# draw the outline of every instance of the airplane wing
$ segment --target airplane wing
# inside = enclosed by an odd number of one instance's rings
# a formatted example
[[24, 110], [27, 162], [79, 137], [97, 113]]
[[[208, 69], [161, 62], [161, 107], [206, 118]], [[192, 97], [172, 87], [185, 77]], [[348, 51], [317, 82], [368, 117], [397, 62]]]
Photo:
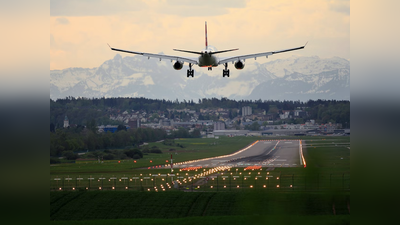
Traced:
[[185, 57], [173, 56], [158, 54], [147, 53], [143, 52], [139, 52], [129, 51], [120, 49], [112, 48], [110, 45], [111, 50], [117, 51], [134, 54], [141, 55], [149, 58], [153, 58], [166, 59], [180, 61], [186, 62], [198, 65], [198, 61], [194, 59], [186, 58]]
[[267, 52], [252, 54], [237, 56], [221, 59], [218, 64], [224, 64], [230, 62], [239, 61], [237, 60], [242, 60], [242, 61], [249, 58], [254, 58], [266, 56], [267, 57], [270, 55], [291, 51], [302, 49], [307, 45], [307, 42], [304, 46], [288, 49], [281, 50], [277, 51]]

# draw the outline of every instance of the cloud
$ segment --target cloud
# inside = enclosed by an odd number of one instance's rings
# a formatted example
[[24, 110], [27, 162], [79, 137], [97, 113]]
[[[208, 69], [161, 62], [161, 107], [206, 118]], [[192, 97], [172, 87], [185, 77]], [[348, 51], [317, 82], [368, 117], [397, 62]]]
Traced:
[[246, 7], [246, 0], [221, 0], [217, 1], [213, 0], [191, 1], [177, 0], [168, 0], [161, 3], [161, 4], [157, 11], [158, 13], [175, 15], [185, 17], [205, 17], [223, 15], [229, 13], [229, 9], [238, 8], [242, 8]]
[[169, 4], [168, 5], [174, 6], [178, 6], [201, 7], [208, 7], [209, 9], [216, 8], [243, 8], [247, 5], [245, 0], [217, 0], [219, 1], [211, 0], [194, 1], [178, 0], [168, 0], [165, 2]]
[[345, 14], [346, 15], [350, 15], [350, 6], [349, 1], [345, 0], [336, 0], [334, 1], [330, 1], [329, 4], [329, 8], [333, 11]]
[[137, 11], [147, 6], [143, 2], [139, 0], [133, 1], [121, 0], [117, 1], [107, 0], [67, 0], [69, 1], [61, 0], [50, 0], [50, 16], [103, 16], [112, 15], [125, 12]]
[[56, 21], [60, 24], [66, 25], [69, 24], [69, 20], [68, 19], [64, 17], [59, 17], [61, 18], [57, 18]]
[[137, 0], [134, 1], [122, 0], [117, 1], [113, 0], [71, 0], [67, 1], [63, 0], [51, 0], [50, 5], [50, 16], [105, 16], [114, 15], [127, 12], [142, 11], [150, 8], [161, 14], [167, 14], [185, 17], [214, 16], [226, 14], [233, 8], [242, 8], [246, 7], [246, 0], [221, 0], [217, 1], [213, 0], [191, 1], [177, 0], [167, 0], [163, 1], [155, 0], [149, 0], [145, 1]]
[[[309, 41], [308, 47], [297, 54], [304, 55], [317, 55], [321, 57], [339, 56], [343, 58], [349, 58], [350, 19], [345, 10], [349, 6], [348, 1], [327, 0], [323, 1], [270, 1], [250, 0], [231, 3], [224, 1], [215, 1], [214, 5], [210, 6], [210, 1], [196, 1], [188, 2], [180, 0], [146, 0], [143, 7], [131, 12], [122, 12], [113, 15], [99, 16], [50, 16], [51, 69], [62, 69], [70, 67], [96, 67], [106, 60], [111, 58], [116, 54], [108, 48], [107, 43], [114, 47], [128, 50], [155, 53], [162, 51], [166, 54], [194, 57], [188, 54], [174, 52], [173, 48], [196, 50], [204, 49], [204, 21], [208, 22], [208, 44], [215, 46], [220, 50], [234, 48], [241, 49], [236, 52], [220, 54], [220, 57], [228, 57], [240, 54], [249, 54], [258, 52], [278, 50], [300, 46]], [[90, 7], [99, 7], [112, 2], [99, 0], [100, 4], [95, 3]], [[65, 18], [69, 20], [69, 25], [60, 25], [60, 18]], [[290, 54], [276, 54], [272, 59], [285, 58]], [[81, 3], [73, 0], [76, 11], [85, 11], [76, 6]], [[127, 2], [114, 3], [120, 7]], [[130, 4], [125, 4], [128, 9]], [[83, 3], [89, 4], [87, 0]], [[120, 54], [126, 56], [129, 54]]]

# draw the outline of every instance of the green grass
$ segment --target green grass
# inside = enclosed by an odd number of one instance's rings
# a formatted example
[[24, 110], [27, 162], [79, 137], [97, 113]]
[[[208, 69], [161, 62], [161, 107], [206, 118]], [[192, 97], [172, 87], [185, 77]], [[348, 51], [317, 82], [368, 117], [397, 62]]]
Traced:
[[[274, 189], [279, 184], [281, 189], [310, 190], [321, 190], [334, 188], [339, 189], [350, 189], [350, 150], [348, 149], [350, 137], [302, 137], [305, 157], [307, 162], [307, 168], [299, 167], [294, 167], [288, 168], [282, 167], [278, 167], [271, 171], [267, 172], [264, 167], [262, 171], [244, 171], [241, 167], [237, 173], [236, 168], [232, 168], [230, 172], [226, 171], [224, 176], [232, 174], [241, 176], [235, 180], [232, 176], [224, 179], [220, 176], [215, 180], [211, 180], [205, 185], [201, 185], [201, 190], [212, 191], [211, 186], [216, 189], [218, 184], [220, 190], [223, 190], [223, 186], [227, 186], [225, 190], [232, 189], [236, 189], [237, 184], [242, 188], [250, 188], [250, 184], [256, 189], [263, 189], [265, 184], [269, 190]], [[72, 164], [63, 164], [51, 167], [50, 188], [55, 190], [61, 187], [66, 190], [72, 190], [73, 187], [78, 188], [88, 188], [95, 190], [101, 188], [111, 190], [113, 187], [119, 190], [125, 189], [134, 190], [149, 189], [154, 190], [154, 186], [165, 185], [172, 180], [167, 177], [154, 177], [148, 174], [168, 174], [171, 169], [138, 169], [136, 164], [131, 160], [126, 160], [119, 163], [116, 161], [106, 161], [102, 165], [96, 162], [92, 162]], [[193, 143], [197, 148], [201, 148], [206, 157], [210, 156], [210, 153], [204, 153], [212, 150], [214, 155], [219, 155], [228, 154], [229, 149], [241, 150], [241, 146], [232, 147], [231, 143], [235, 141], [245, 145], [254, 141], [248, 137], [241, 137], [231, 138], [223, 137], [220, 139], [183, 139], [184, 145], [191, 146], [189, 143]], [[147, 180], [120, 180], [121, 177], [138, 177], [142, 178], [147, 176], [155, 180]], [[201, 171], [181, 172], [179, 176], [187, 177], [199, 174]], [[196, 154], [200, 153], [187, 152], [185, 153], [179, 153], [178, 156]], [[182, 189], [189, 187], [192, 182], [186, 182], [182, 187]], [[210, 145], [208, 144], [221, 140], [218, 145]], [[109, 177], [117, 177], [117, 180], [110, 180]], [[249, 176], [248, 172], [252, 174], [244, 180], [244, 175]], [[271, 176], [268, 181], [265, 179], [267, 175]], [[96, 178], [89, 182], [88, 177]], [[68, 177], [73, 179], [69, 181], [64, 179]], [[83, 180], [76, 180], [77, 177], [83, 178]], [[99, 180], [100, 177], [105, 177], [105, 180]], [[208, 145], [201, 145], [198, 143], [207, 143]], [[163, 145], [159, 143], [152, 143], [155, 145]], [[261, 176], [256, 181], [255, 176]], [[60, 181], [53, 180], [60, 177]], [[180, 173], [176, 168], [175, 173]], [[279, 180], [275, 179], [278, 177], [282, 178]], [[214, 149], [218, 146], [221, 149]], [[156, 155], [158, 158], [163, 155]], [[293, 188], [289, 188], [291, 184]], [[173, 189], [166, 189], [170, 191]]]
[[50, 224], [59, 225], [84, 225], [123, 225], [127, 224], [144, 225], [157, 225], [161, 224], [170, 225], [170, 224], [177, 225], [184, 225], [189, 224], [194, 225], [217, 224], [242, 225], [247, 224], [262, 225], [274, 223], [274, 224], [287, 225], [295, 224], [302, 225], [318, 225], [322, 224], [327, 225], [337, 225], [350, 224], [350, 215], [339, 215], [335, 216], [329, 215], [307, 216], [288, 215], [280, 216], [262, 216], [254, 215], [252, 216], [220, 216], [198, 217], [168, 219], [125, 219], [103, 220], [94, 220], [72, 221], [51, 221]]
[[[148, 155], [144, 155], [143, 159], [136, 160], [136, 164], [133, 159], [125, 160], [105, 160], [103, 164], [96, 161], [78, 161], [74, 163], [56, 164], [50, 167], [50, 175], [59, 175], [59, 176], [76, 174], [103, 173], [128, 173], [138, 168], [146, 168], [150, 166], [163, 165], [167, 163], [166, 160], [170, 161], [170, 155], [173, 154], [174, 162], [181, 162], [189, 160], [211, 157], [233, 153], [260, 139], [256, 137], [238, 137], [232, 138], [226, 137], [222, 137], [218, 139], [201, 138], [196, 138], [175, 140], [175, 143], [179, 143], [186, 147], [184, 148], [167, 146], [161, 143], [149, 143], [148, 147], [157, 146], [162, 150], [162, 154], [149, 153]], [[168, 151], [172, 148], [176, 149], [176, 151]]]
[[[231, 192], [206, 193], [202, 192], [137, 192], [115, 191], [94, 191], [90, 192], [50, 192], [50, 220], [87, 220], [140, 218], [165, 219], [200, 216], [257, 215], [261, 216], [274, 215], [296, 215], [300, 216], [317, 215], [333, 215], [333, 204], [335, 208], [336, 215], [348, 215], [349, 213], [347, 206], [350, 202], [350, 198], [349, 193], [329, 193], [325, 192], [313, 193], [287, 193], [243, 192], [239, 193]], [[52, 195], [57, 195], [56, 199]]]
[[[301, 137], [303, 141], [303, 148], [308, 167], [278, 167], [271, 171], [262, 170], [246, 171], [242, 168], [233, 168], [229, 171], [223, 171], [223, 175], [200, 186], [199, 190], [195, 184], [192, 192], [183, 192], [172, 188], [161, 191], [160, 184], [165, 185], [171, 178], [159, 176], [154, 177], [149, 174], [167, 174], [170, 169], [138, 169], [148, 164], [150, 159], [155, 163], [165, 161], [163, 157], [169, 158], [169, 152], [160, 155], [150, 154], [135, 165], [132, 160], [126, 161], [108, 161], [102, 164], [92, 162], [72, 164], [63, 164], [51, 167], [50, 186], [52, 190], [56, 190], [63, 185], [64, 190], [72, 190], [72, 187], [83, 190], [90, 185], [87, 177], [94, 177], [90, 184], [92, 191], [50, 191], [50, 220], [55, 224], [204, 224], [228, 223], [233, 224], [266, 224], [270, 222], [277, 222], [281, 224], [349, 224], [350, 218], [348, 207], [350, 200], [350, 160], [349, 137]], [[174, 157], [174, 162], [227, 154], [238, 150], [258, 139], [246, 137], [225, 138], [217, 139], [192, 139], [178, 140], [187, 148]], [[150, 177], [155, 180], [132, 181], [119, 179], [125, 176], [130, 177]], [[203, 171], [175, 172], [187, 178]], [[152, 142], [149, 146], [158, 145], [165, 152], [171, 147]], [[191, 182], [183, 183], [180, 190], [190, 190]], [[64, 178], [64, 183], [54, 180], [55, 177]], [[232, 180], [235, 175], [241, 175], [237, 180]], [[114, 175], [118, 180], [107, 180]], [[102, 182], [97, 179], [100, 177], [107, 177]], [[83, 177], [82, 181], [77, 181], [75, 177]], [[74, 178], [70, 181], [65, 180], [67, 176]], [[219, 145], [209, 145], [216, 140]], [[99, 186], [103, 186], [103, 191], [97, 191]], [[158, 187], [159, 192], [154, 192], [154, 186]], [[334, 203], [336, 215], [332, 215]], [[243, 180], [245, 174], [250, 177]], [[228, 176], [224, 181], [222, 176]], [[267, 181], [265, 176], [271, 176]], [[113, 185], [117, 190], [112, 191]], [[128, 186], [128, 192], [124, 189]]]

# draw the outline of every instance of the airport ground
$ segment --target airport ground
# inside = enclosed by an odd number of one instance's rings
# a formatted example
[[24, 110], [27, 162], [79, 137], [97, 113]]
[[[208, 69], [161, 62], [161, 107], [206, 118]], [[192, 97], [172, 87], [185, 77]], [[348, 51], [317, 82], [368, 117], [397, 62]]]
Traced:
[[[285, 137], [280, 140], [272, 139], [265, 141], [259, 141], [248, 149], [234, 155], [190, 163], [190, 160], [228, 155], [237, 152], [257, 140], [252, 137], [239, 137], [231, 138], [226, 137], [219, 139], [192, 139], [178, 140], [187, 148], [173, 155], [175, 162], [182, 164], [175, 168], [175, 177], [169, 176], [170, 168], [152, 169], [154, 164], [165, 165], [171, 153], [159, 143], [150, 143], [161, 147], [164, 153], [159, 155], [148, 154], [140, 163], [131, 161], [114, 161], [99, 163], [92, 161], [50, 167], [50, 198], [50, 220], [65, 220], [69, 223], [80, 224], [84, 221], [89, 223], [96, 223], [97, 219], [105, 219], [100, 223], [109, 224], [122, 224], [134, 222], [136, 224], [155, 224], [168, 221], [177, 224], [186, 224], [187, 220], [201, 216], [202, 224], [208, 224], [217, 219], [235, 224], [239, 221], [253, 219], [266, 222], [282, 222], [282, 215], [290, 215], [286, 220], [295, 219], [312, 225], [325, 220], [333, 224], [345, 224], [350, 221], [350, 137], [302, 137], [301, 143], [306, 164], [306, 169], [300, 162], [301, 157], [299, 151], [300, 142], [297, 137]], [[140, 213], [142, 210], [161, 212], [165, 211], [165, 215], [148, 213]], [[171, 179], [180, 181], [177, 189], [172, 183]], [[106, 219], [102, 209], [109, 212]], [[193, 170], [184, 170], [191, 167], [201, 167]], [[79, 210], [86, 213], [76, 214]]]

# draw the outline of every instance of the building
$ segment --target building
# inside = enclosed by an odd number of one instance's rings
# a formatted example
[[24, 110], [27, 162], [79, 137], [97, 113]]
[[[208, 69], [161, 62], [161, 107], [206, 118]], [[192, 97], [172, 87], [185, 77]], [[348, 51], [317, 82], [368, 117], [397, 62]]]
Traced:
[[225, 123], [221, 122], [214, 122], [214, 130], [225, 130]]
[[[118, 131], [118, 125], [105, 125], [107, 126], [102, 125], [97, 127], [99, 132], [103, 132], [105, 133], [109, 132], [114, 133]], [[126, 126], [127, 129], [131, 128], [128, 126], [130, 125]]]
[[174, 123], [172, 122], [173, 120], [164, 119], [160, 119], [159, 121], [159, 125], [162, 126], [170, 126]]
[[132, 119], [128, 121], [128, 125], [131, 129], [136, 128], [140, 128], [140, 125], [141, 123], [139, 119]]
[[69, 121], [67, 116], [65, 116], [64, 122], [64, 126], [62, 127], [66, 128], [69, 127]]
[[246, 136], [249, 131], [247, 130], [214, 130], [213, 134], [216, 136], [227, 136], [231, 137], [236, 136]]
[[246, 106], [242, 107], [242, 116], [245, 116], [253, 114], [252, 113], [252, 108], [249, 106]]

